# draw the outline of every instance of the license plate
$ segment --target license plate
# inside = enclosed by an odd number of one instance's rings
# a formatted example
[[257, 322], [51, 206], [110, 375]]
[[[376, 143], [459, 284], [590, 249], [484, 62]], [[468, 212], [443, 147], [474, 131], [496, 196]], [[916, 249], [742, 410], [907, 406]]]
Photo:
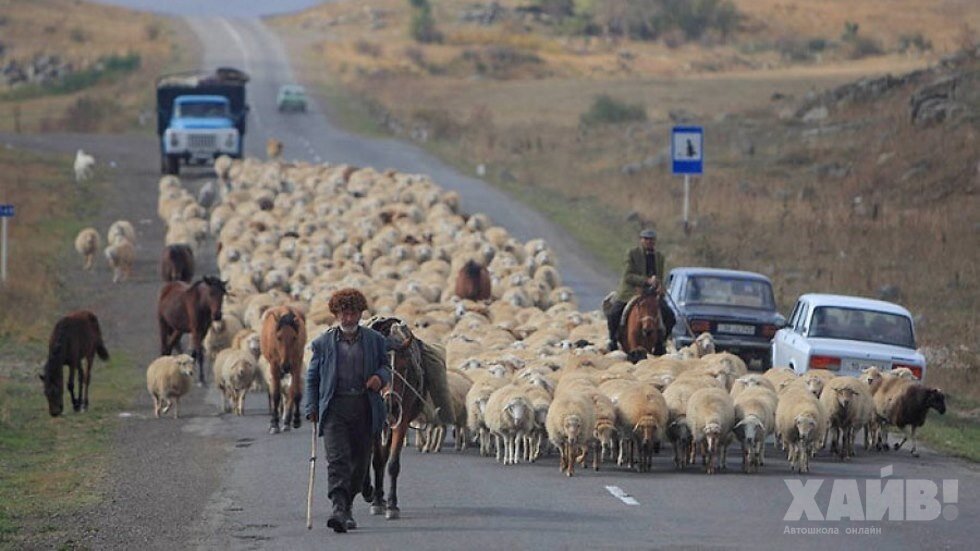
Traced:
[[750, 325], [732, 324], [722, 324], [717, 325], [717, 330], [719, 333], [723, 333], [743, 335], [755, 335], [755, 326]]

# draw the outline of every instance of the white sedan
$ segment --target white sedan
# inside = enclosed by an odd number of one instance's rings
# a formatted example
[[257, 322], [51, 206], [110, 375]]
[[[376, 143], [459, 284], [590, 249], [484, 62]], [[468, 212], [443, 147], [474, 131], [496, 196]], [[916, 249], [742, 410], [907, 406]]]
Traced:
[[805, 294], [799, 298], [787, 325], [778, 331], [773, 339], [772, 366], [788, 366], [800, 375], [810, 369], [830, 370], [839, 375], [856, 376], [869, 367], [876, 367], [886, 372], [899, 367], [908, 368], [921, 381], [925, 371], [925, 357], [917, 351], [912, 316], [906, 309], [893, 303], [856, 297], [824, 294]]

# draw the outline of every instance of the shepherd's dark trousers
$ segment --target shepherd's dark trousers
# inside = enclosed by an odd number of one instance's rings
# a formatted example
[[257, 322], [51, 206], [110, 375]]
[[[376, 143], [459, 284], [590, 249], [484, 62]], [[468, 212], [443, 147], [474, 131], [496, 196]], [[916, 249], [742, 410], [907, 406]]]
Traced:
[[353, 499], [362, 489], [370, 459], [371, 425], [371, 411], [367, 393], [357, 396], [333, 396], [326, 412], [323, 429], [327, 463], [328, 495], [335, 507], [350, 510]]

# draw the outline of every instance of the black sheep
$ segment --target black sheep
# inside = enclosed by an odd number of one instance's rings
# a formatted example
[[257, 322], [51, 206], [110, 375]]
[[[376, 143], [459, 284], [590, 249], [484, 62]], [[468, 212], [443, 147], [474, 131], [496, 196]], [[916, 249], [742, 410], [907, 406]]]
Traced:
[[915, 434], [916, 429], [924, 424], [928, 411], [931, 407], [943, 415], [946, 411], [945, 396], [942, 390], [918, 384], [908, 385], [906, 390], [893, 404], [889, 417], [889, 422], [899, 428], [905, 430], [905, 435], [901, 442], [894, 445], [894, 451], [900, 449], [908, 439], [912, 439], [911, 455], [918, 457], [917, 448], [917, 441]]

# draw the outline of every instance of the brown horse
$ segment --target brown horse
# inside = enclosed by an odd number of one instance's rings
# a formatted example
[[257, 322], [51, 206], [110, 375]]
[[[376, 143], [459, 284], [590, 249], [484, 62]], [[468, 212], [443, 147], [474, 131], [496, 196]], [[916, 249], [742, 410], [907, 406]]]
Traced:
[[457, 273], [455, 288], [455, 295], [463, 299], [478, 300], [489, 300], [491, 297], [491, 281], [488, 269], [473, 260], [469, 260]]
[[[89, 390], [93, 360], [96, 353], [104, 361], [109, 360], [109, 354], [103, 343], [98, 318], [90, 311], [80, 310], [69, 313], [57, 322], [50, 337], [48, 358], [40, 378], [43, 382], [50, 415], [54, 417], [60, 415], [63, 410], [64, 377], [63, 366], [69, 365], [68, 388], [71, 396], [74, 412], [87, 410], [89, 402]], [[77, 398], [75, 392], [75, 379], [77, 375], [79, 390]], [[83, 370], [82, 359], [87, 361]]]
[[[382, 392], [388, 413], [388, 419], [380, 434], [374, 437], [372, 459], [374, 478], [373, 492], [369, 483], [365, 480], [363, 496], [371, 504], [371, 514], [380, 515], [383, 511], [387, 519], [397, 519], [400, 515], [397, 493], [397, 482], [400, 471], [400, 457], [411, 421], [417, 417], [422, 410], [422, 397], [426, 392], [421, 362], [421, 344], [413, 335], [407, 325], [396, 318], [382, 318], [370, 324], [371, 328], [388, 337], [388, 350], [394, 354], [392, 383]], [[389, 498], [384, 500], [384, 471], [386, 464], [391, 480]]]
[[[290, 430], [290, 420], [294, 429], [301, 426], [300, 412], [303, 390], [303, 353], [306, 342], [306, 333], [305, 318], [302, 312], [289, 306], [271, 307], [263, 313], [260, 346], [261, 352], [269, 363], [271, 373], [268, 390], [271, 419], [269, 434], [279, 433], [279, 419], [282, 418], [283, 430]], [[288, 375], [290, 379], [285, 399], [283, 401], [282, 383]]]
[[192, 284], [179, 281], [166, 283], [161, 289], [158, 301], [158, 318], [160, 333], [161, 355], [170, 355], [184, 333], [190, 333], [192, 341], [192, 356], [195, 360], [201, 385], [205, 383], [203, 340], [213, 321], [221, 321], [223, 298], [228, 292], [227, 283], [216, 277], [206, 276]]
[[195, 266], [193, 251], [189, 245], [181, 243], [164, 246], [161, 258], [161, 277], [164, 282], [179, 281], [190, 283], [193, 278]]
[[661, 324], [660, 297], [660, 287], [645, 286], [634, 302], [626, 320], [625, 328], [619, 334], [621, 350], [629, 352], [641, 349], [656, 355], [661, 355], [665, 354], [664, 345], [665, 332]]

